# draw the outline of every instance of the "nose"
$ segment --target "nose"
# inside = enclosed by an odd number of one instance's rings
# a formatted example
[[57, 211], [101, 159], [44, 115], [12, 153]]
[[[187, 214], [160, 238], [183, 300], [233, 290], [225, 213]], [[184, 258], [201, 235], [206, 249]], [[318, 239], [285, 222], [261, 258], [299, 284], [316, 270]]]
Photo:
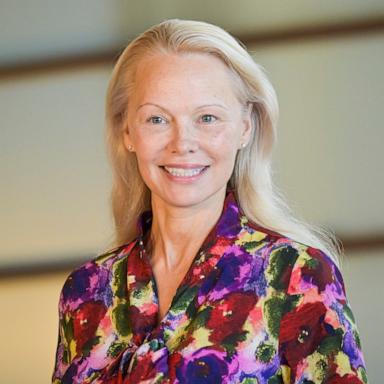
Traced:
[[198, 139], [196, 129], [192, 123], [188, 122], [176, 122], [172, 128], [172, 135], [171, 139], [169, 143], [169, 148], [172, 153], [183, 154], [189, 153], [193, 153], [197, 151], [199, 147]]

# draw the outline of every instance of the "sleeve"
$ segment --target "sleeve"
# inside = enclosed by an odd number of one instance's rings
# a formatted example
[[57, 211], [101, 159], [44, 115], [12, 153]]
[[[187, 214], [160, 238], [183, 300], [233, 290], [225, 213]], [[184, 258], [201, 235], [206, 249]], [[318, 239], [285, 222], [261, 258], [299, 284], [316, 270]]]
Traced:
[[67, 369], [71, 361], [71, 339], [73, 339], [73, 327], [71, 327], [72, 321], [70, 318], [70, 313], [65, 310], [65, 306], [63, 294], [63, 289], [60, 294], [58, 310], [59, 314], [58, 333], [58, 339], [55, 358], [55, 362], [54, 369], [52, 377], [52, 384], [58, 384], [62, 382], [61, 380]]
[[279, 335], [279, 352], [284, 383], [360, 384], [368, 382], [359, 336], [352, 311], [346, 296], [343, 280], [339, 269], [333, 261], [323, 252], [314, 248], [306, 247], [301, 249], [293, 266], [287, 289], [287, 305], [281, 319]]

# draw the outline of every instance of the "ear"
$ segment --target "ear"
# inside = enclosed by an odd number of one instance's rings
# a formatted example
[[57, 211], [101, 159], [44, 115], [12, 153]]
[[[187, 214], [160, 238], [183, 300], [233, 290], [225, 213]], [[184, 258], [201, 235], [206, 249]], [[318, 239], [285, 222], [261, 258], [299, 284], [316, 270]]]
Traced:
[[129, 124], [125, 124], [123, 128], [123, 142], [126, 149], [130, 152], [134, 152], [134, 148], [130, 133], [128, 125]]
[[244, 112], [242, 129], [241, 138], [241, 143], [245, 146], [249, 143], [251, 136], [253, 127], [252, 120], [253, 103], [248, 103], [246, 110]]

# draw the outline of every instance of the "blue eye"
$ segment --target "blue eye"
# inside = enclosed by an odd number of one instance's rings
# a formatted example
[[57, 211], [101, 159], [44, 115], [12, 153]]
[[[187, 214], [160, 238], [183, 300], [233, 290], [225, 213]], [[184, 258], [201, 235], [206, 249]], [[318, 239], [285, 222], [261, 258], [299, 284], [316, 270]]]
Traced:
[[159, 116], [151, 116], [147, 121], [153, 124], [161, 124], [167, 121], [163, 118]]
[[212, 123], [216, 121], [217, 119], [214, 115], [208, 114], [206, 114], [201, 117], [201, 121], [204, 123]]

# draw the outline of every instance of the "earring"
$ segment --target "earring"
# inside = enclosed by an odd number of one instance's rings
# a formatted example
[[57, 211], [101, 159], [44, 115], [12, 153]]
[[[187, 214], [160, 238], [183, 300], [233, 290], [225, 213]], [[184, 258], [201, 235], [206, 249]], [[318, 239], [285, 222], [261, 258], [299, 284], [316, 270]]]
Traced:
[[128, 145], [128, 149], [127, 147], [128, 151], [132, 152], [134, 148], [133, 147], [132, 145]]
[[246, 147], [246, 143], [241, 143], [241, 148], [245, 148]]

